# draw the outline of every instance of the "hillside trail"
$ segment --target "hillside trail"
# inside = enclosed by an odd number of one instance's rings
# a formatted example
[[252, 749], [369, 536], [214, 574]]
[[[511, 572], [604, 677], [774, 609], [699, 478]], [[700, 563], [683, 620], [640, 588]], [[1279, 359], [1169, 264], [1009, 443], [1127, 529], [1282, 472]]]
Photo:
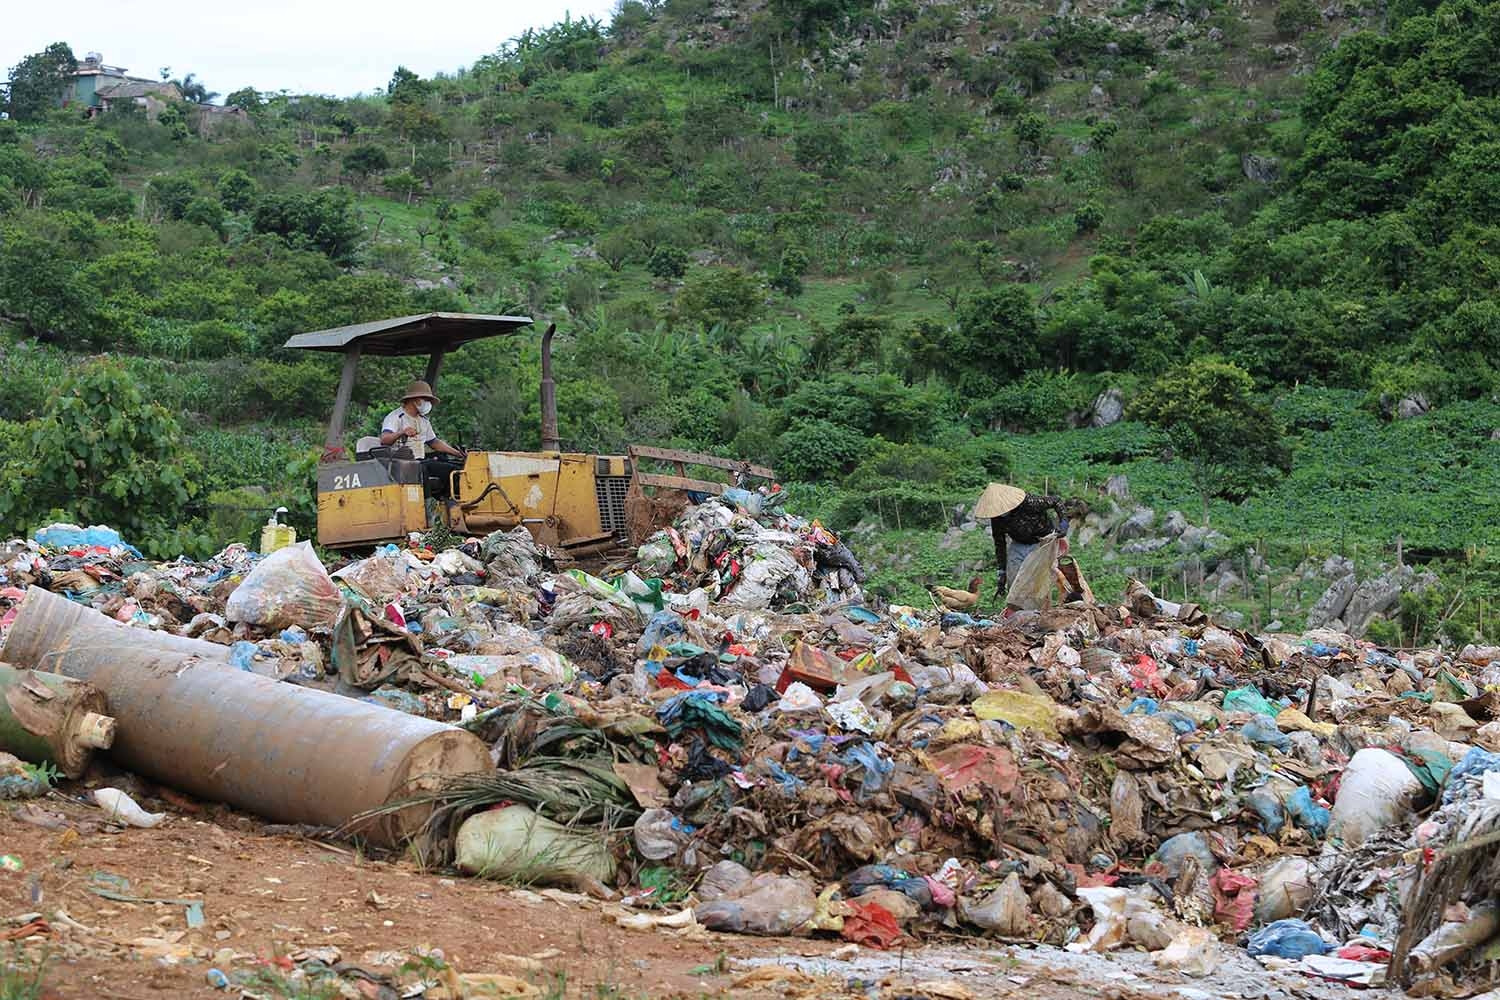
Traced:
[[[604, 998], [793, 997], [930, 997], [948, 1000], [1025, 997], [1029, 1000], [1243, 997], [1331, 996], [1345, 991], [1295, 979], [1278, 986], [1254, 962], [1230, 963], [1209, 982], [1156, 971], [1143, 955], [1112, 959], [958, 939], [878, 953], [832, 941], [622, 928], [613, 921], [610, 904], [569, 893], [524, 890], [486, 881], [421, 871], [411, 860], [366, 858], [346, 845], [275, 832], [249, 817], [184, 801], [158, 828], [120, 830], [99, 824], [99, 812], [58, 792], [50, 797], [0, 813], [0, 846], [21, 863], [20, 871], [0, 871], [6, 930], [14, 931], [39, 914], [51, 931], [17, 945], [33, 957], [46, 950], [46, 1000], [242, 996], [311, 998], [422, 995], [377, 988], [373, 978], [394, 973], [405, 987], [434, 976], [433, 950], [458, 972], [508, 974], [513, 996]], [[298, 970], [317, 969], [317, 961], [345, 963], [340, 992], [299, 980]], [[227, 991], [210, 986], [210, 968], [234, 977]], [[54, 830], [15, 818], [47, 813]], [[201, 901], [201, 926], [189, 927], [191, 901]]]

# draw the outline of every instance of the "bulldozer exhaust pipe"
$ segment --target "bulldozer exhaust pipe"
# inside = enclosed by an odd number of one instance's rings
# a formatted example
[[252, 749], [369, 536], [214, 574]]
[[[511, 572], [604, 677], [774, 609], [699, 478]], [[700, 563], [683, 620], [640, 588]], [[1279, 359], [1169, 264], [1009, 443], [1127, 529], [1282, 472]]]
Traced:
[[555, 386], [552, 374], [551, 353], [551, 346], [556, 327], [554, 323], [549, 325], [542, 338], [541, 345], [541, 371], [540, 394], [541, 424], [541, 450], [545, 452], [560, 452]]

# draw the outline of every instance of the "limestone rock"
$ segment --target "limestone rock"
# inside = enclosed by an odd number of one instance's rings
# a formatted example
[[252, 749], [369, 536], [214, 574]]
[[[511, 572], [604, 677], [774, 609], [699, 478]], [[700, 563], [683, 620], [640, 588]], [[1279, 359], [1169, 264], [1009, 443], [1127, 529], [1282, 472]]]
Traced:
[[1127, 541], [1144, 537], [1150, 533], [1155, 520], [1155, 513], [1151, 508], [1143, 507], [1138, 507], [1116, 528], [1116, 538], [1121, 541]]
[[1309, 628], [1321, 628], [1340, 618], [1348, 607], [1358, 587], [1355, 575], [1351, 572], [1333, 581], [1309, 612], [1307, 622]]

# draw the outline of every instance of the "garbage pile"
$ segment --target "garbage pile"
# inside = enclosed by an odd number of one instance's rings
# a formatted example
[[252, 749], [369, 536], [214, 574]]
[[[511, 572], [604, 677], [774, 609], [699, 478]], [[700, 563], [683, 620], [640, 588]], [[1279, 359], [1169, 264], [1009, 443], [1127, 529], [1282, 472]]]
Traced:
[[[825, 526], [782, 511], [777, 494], [735, 492], [688, 506], [622, 565], [595, 572], [565, 568], [522, 527], [444, 550], [389, 546], [328, 572], [306, 542], [261, 557], [234, 545], [205, 563], [147, 563], [108, 529], [54, 527], [0, 549], [0, 628], [26, 631], [30, 586], [72, 598], [124, 626], [217, 645], [206, 670], [239, 670], [278, 691], [356, 698], [382, 708], [364, 728], [418, 715], [465, 740], [444, 744], [450, 763], [341, 803], [343, 832], [361, 836], [398, 816], [388, 837], [417, 840], [421, 856], [477, 876], [570, 886], [617, 902], [628, 926], [836, 937], [880, 949], [951, 934], [1058, 945], [1076, 952], [1149, 951], [1158, 968], [1207, 977], [1238, 947], [1271, 967], [1352, 985], [1470, 982], [1500, 947], [1500, 647], [1392, 652], [1329, 630], [1257, 636], [1215, 625], [1197, 606], [1167, 603], [1133, 582], [1118, 607], [1081, 601], [981, 616], [867, 600], [859, 561]], [[329, 822], [268, 797], [254, 809], [282, 821]], [[118, 728], [128, 759], [153, 760], [131, 741], [128, 698]], [[199, 791], [249, 809], [238, 786]], [[99, 684], [114, 710], [120, 680]], [[360, 770], [346, 752], [339, 773]]]

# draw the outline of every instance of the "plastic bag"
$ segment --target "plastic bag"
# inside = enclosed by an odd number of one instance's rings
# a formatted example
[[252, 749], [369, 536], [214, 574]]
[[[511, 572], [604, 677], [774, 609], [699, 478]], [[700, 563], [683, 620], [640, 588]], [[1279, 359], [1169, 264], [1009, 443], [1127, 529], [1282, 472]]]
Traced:
[[378, 605], [382, 605], [398, 598], [406, 588], [407, 567], [399, 552], [392, 555], [378, 553], [370, 557], [350, 564], [332, 574], [333, 579], [344, 581], [353, 586]]
[[574, 884], [580, 879], [592, 878], [605, 883], [613, 881], [616, 868], [606, 839], [585, 831], [574, 831], [537, 814], [525, 806], [514, 805], [505, 808], [478, 813], [468, 818], [458, 829], [455, 841], [458, 868], [467, 873], [497, 879], [523, 879], [532, 884]]
[[166, 818], [166, 813], [150, 813], [141, 808], [130, 796], [123, 791], [112, 787], [105, 787], [94, 790], [92, 796], [94, 800], [107, 814], [108, 822], [140, 828], [155, 828]]
[[1290, 738], [1278, 729], [1274, 720], [1263, 715], [1256, 715], [1240, 729], [1241, 734], [1252, 744], [1271, 747], [1282, 752], [1289, 752], [1291, 748]]
[[1040, 610], [1050, 607], [1059, 550], [1059, 539], [1053, 537], [1039, 543], [1025, 559], [1007, 591], [1006, 605], [1023, 610]]
[[84, 528], [72, 524], [56, 523], [37, 530], [33, 537], [37, 544], [47, 548], [73, 549], [78, 548], [94, 548], [120, 549], [139, 559], [142, 555], [136, 548], [124, 542], [118, 531], [106, 526], [95, 525]]
[[753, 545], [745, 551], [743, 575], [726, 600], [729, 605], [748, 610], [760, 610], [770, 607], [778, 592], [785, 588], [799, 597], [811, 589], [811, 579], [806, 570], [785, 550], [775, 545], [767, 543]]
[[1250, 936], [1246, 946], [1249, 956], [1268, 955], [1295, 960], [1310, 955], [1320, 955], [1332, 950], [1332, 946], [1327, 943], [1303, 920], [1290, 918], [1275, 921]]
[[732, 893], [740, 886], [750, 881], [753, 875], [746, 867], [732, 860], [722, 860], [707, 868], [696, 890], [699, 899], [706, 903], [714, 901]]
[[1286, 812], [1295, 825], [1320, 839], [1326, 835], [1331, 818], [1331, 811], [1319, 805], [1312, 800], [1310, 790], [1304, 786], [1296, 789], [1286, 800]]
[[959, 897], [959, 915], [963, 920], [1004, 937], [1020, 937], [1027, 934], [1031, 926], [1030, 900], [1022, 885], [1018, 874], [1011, 872], [1000, 887], [980, 901], [972, 903], [965, 897]]
[[661, 808], [646, 809], [637, 819], [633, 827], [633, 838], [637, 852], [643, 857], [652, 861], [661, 861], [675, 858], [689, 847], [691, 839], [686, 829], [671, 811]]
[[1284, 857], [1273, 863], [1260, 874], [1260, 889], [1254, 912], [1257, 923], [1267, 923], [1292, 916], [1303, 911], [1311, 901], [1314, 893], [1311, 865], [1305, 857]]
[[744, 883], [721, 898], [696, 907], [693, 913], [698, 922], [710, 930], [770, 936], [779, 936], [803, 932], [817, 911], [817, 897], [811, 885], [800, 878], [763, 873]]
[[1368, 748], [1357, 751], [1344, 772], [1332, 810], [1327, 835], [1351, 846], [1360, 844], [1370, 837], [1402, 820], [1411, 810], [1415, 801], [1422, 793], [1422, 785], [1399, 757], [1383, 749]]
[[1016, 729], [1033, 731], [1049, 738], [1056, 739], [1058, 735], [1056, 720], [1058, 707], [1054, 701], [1044, 694], [1033, 695], [1018, 691], [996, 690], [984, 694], [972, 703], [972, 709], [976, 718], [985, 721], [996, 720], [1004, 722]]
[[1200, 871], [1207, 873], [1217, 870], [1219, 863], [1211, 848], [1206, 833], [1195, 831], [1175, 835], [1160, 844], [1155, 853], [1156, 859], [1162, 863], [1167, 872], [1168, 878], [1174, 880], [1181, 876], [1189, 857], [1197, 860]]
[[676, 565], [678, 557], [669, 533], [665, 531], [659, 531], [638, 547], [636, 560], [638, 568], [649, 576], [660, 577], [671, 571]]
[[1257, 713], [1275, 718], [1281, 708], [1269, 701], [1254, 688], [1247, 686], [1231, 690], [1225, 694], [1222, 708], [1226, 711], [1244, 711]]
[[309, 542], [305, 541], [277, 551], [260, 562], [229, 596], [225, 610], [228, 620], [279, 629], [295, 625], [312, 628], [331, 625], [344, 607], [344, 599], [338, 586], [329, 576]]

